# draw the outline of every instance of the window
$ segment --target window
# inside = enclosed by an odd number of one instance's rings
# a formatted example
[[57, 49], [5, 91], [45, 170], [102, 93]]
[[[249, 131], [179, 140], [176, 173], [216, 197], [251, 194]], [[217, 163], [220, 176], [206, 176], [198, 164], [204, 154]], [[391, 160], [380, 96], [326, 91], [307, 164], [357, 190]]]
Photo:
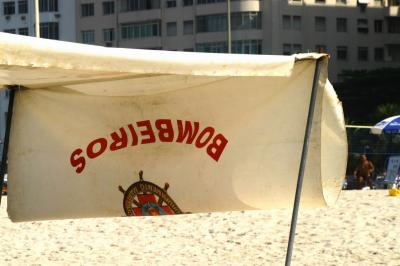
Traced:
[[364, 34], [368, 33], [368, 20], [366, 19], [358, 19], [357, 22], [357, 29], [358, 33], [364, 33]]
[[104, 42], [113, 42], [115, 38], [114, 30], [113, 28], [109, 28], [107, 29], [103, 29], [103, 38]]
[[358, 47], [358, 60], [361, 61], [368, 61], [368, 47]]
[[177, 6], [176, 1], [177, 0], [167, 0], [166, 3], [166, 7], [169, 8], [173, 8]]
[[197, 0], [197, 4], [210, 4], [215, 3], [226, 2], [226, 0]]
[[319, 44], [315, 46], [315, 51], [318, 53], [327, 53], [327, 47], [328, 46]]
[[293, 16], [293, 29], [296, 30], [301, 30], [301, 16]]
[[326, 18], [324, 17], [315, 17], [315, 31], [320, 32], [325, 32], [326, 30]]
[[337, 49], [337, 60], [347, 60], [348, 56], [348, 50], [346, 46], [338, 46]]
[[193, 0], [183, 0], [183, 6], [192, 6], [193, 4]]
[[187, 20], [189, 21], [184, 21], [183, 24], [183, 34], [185, 35], [189, 35], [193, 34], [193, 20]]
[[188, 52], [192, 52], [195, 50], [192, 48], [184, 48], [183, 51]]
[[383, 31], [383, 21], [381, 20], [375, 20], [374, 23], [374, 29], [375, 33], [382, 33]]
[[82, 43], [87, 44], [94, 44], [95, 42], [95, 31], [93, 30], [88, 30], [84, 31], [81, 31]]
[[231, 25], [232, 30], [253, 29], [261, 29], [261, 12], [234, 12], [236, 13], [231, 13]]
[[103, 9], [103, 15], [107, 15], [114, 14], [115, 10], [114, 1], [106, 1], [102, 3]]
[[40, 36], [41, 38], [54, 39], [58, 40], [59, 38], [59, 26], [57, 22], [47, 22], [45, 23], [40, 23]]
[[345, 18], [337, 18], [336, 20], [336, 24], [337, 32], [347, 32], [347, 19]]
[[283, 55], [290, 55], [292, 54], [291, 49], [291, 44], [284, 43], [283, 46]]
[[210, 42], [208, 43], [200, 43], [196, 44], [196, 51], [199, 52], [220, 53], [226, 53], [228, 49], [227, 48], [227, 43], [225, 42]]
[[380, 62], [384, 61], [384, 48], [380, 47], [376, 47], [374, 50], [374, 57], [375, 61]]
[[160, 0], [121, 0], [121, 11], [124, 12], [135, 11], [142, 10], [159, 9], [160, 7]]
[[283, 29], [287, 30], [290, 29], [291, 29], [291, 16], [287, 15], [283, 15], [282, 18], [282, 23]]
[[163, 48], [161, 47], [146, 47], [148, 48], [144, 48], [142, 49], [155, 50], [163, 50]]
[[299, 53], [303, 52], [302, 51], [302, 45], [300, 44], [293, 44], [292, 48], [293, 46], [293, 52], [294, 54]]
[[282, 23], [283, 29], [288, 30], [292, 29], [295, 30], [301, 30], [301, 16], [297, 16], [283, 15], [282, 18]]
[[387, 46], [387, 50], [388, 60], [390, 60], [392, 62], [400, 62], [400, 45], [398, 44], [388, 44]]
[[197, 31], [198, 33], [209, 32], [219, 32], [226, 31], [227, 29], [227, 15], [225, 14], [215, 14], [213, 15], [197, 16], [196, 19]]
[[391, 33], [400, 33], [400, 18], [396, 17], [389, 17], [387, 18], [388, 28], [388, 32]]
[[19, 28], [18, 30], [18, 34], [20, 35], [23, 35], [28, 36], [29, 35], [29, 31], [27, 27], [23, 28]]
[[325, 4], [326, 1], [324, 0], [315, 0], [315, 3], [320, 4]]
[[357, 2], [357, 6], [359, 7], [361, 12], [364, 13], [365, 13], [367, 9], [367, 5], [368, 5], [370, 0], [358, 0]]
[[158, 20], [154, 21], [149, 21], [133, 23], [122, 24], [121, 27], [121, 35], [122, 39], [134, 39], [141, 38], [156, 37], [161, 35], [161, 27], [160, 22], [161, 21]]
[[241, 54], [261, 54], [262, 52], [262, 40], [234, 40], [236, 41], [232, 41], [232, 53]]
[[18, 13], [20, 14], [24, 14], [28, 13], [28, 4], [27, 0], [23, 0], [21, 1], [22, 0], [18, 1]]
[[336, 0], [337, 5], [338, 4], [341, 4], [346, 5], [347, 1], [348, 0]]
[[176, 36], [177, 34], [177, 23], [175, 22], [169, 22], [165, 25], [167, 25], [167, 36]]
[[40, 12], [58, 12], [58, 0], [39, 0], [39, 8]]
[[388, 2], [389, 6], [399, 6], [400, 5], [400, 1], [398, 0], [389, 0]]
[[14, 29], [5, 29], [4, 32], [7, 33], [15, 34], [16, 32], [16, 30]]
[[4, 15], [10, 15], [15, 14], [15, 2], [3, 2], [3, 11]]
[[86, 4], [81, 4], [81, 16], [83, 17], [94, 16], [94, 3], [90, 3]]

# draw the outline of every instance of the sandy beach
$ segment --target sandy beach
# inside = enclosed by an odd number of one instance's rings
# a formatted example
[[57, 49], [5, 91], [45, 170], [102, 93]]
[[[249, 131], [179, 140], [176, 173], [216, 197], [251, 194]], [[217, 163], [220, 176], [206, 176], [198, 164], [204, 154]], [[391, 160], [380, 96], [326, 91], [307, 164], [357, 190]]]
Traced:
[[[13, 223], [8, 219], [6, 211], [6, 197], [3, 196], [0, 215], [1, 222], [0, 229], [2, 242], [0, 252], [1, 264], [95, 264], [184, 265], [284, 265], [285, 255], [291, 214], [291, 210], [280, 210], [212, 213], [156, 217], [130, 217], [66, 220], [18, 223]], [[295, 247], [293, 256], [292, 265], [400, 265], [400, 197], [389, 197], [386, 190], [343, 191], [335, 206], [328, 208], [300, 210]]]

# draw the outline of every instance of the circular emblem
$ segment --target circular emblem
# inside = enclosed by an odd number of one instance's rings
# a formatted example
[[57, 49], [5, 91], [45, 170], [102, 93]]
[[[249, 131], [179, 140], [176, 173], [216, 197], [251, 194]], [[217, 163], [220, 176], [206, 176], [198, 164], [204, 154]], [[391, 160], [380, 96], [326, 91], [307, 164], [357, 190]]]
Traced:
[[119, 189], [124, 195], [123, 202], [123, 206], [126, 216], [151, 216], [164, 215], [181, 214], [183, 213], [177, 205], [168, 194], [167, 191], [169, 187], [169, 183], [165, 183], [164, 188], [162, 188], [153, 183], [143, 180], [143, 171], [139, 171], [139, 181], [134, 183], [125, 190], [119, 185]]

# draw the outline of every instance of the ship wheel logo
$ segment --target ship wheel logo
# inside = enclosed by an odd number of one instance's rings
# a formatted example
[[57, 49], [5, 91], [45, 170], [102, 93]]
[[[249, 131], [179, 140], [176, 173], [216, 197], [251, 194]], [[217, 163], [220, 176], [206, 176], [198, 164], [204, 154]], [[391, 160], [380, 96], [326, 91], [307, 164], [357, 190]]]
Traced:
[[139, 181], [134, 183], [126, 190], [119, 186], [119, 190], [124, 194], [123, 205], [124, 211], [127, 216], [153, 216], [164, 215], [181, 214], [183, 213], [177, 205], [167, 193], [169, 187], [169, 183], [165, 183], [164, 188], [161, 188], [155, 184], [147, 181], [144, 181], [143, 176], [143, 171], [139, 171]]

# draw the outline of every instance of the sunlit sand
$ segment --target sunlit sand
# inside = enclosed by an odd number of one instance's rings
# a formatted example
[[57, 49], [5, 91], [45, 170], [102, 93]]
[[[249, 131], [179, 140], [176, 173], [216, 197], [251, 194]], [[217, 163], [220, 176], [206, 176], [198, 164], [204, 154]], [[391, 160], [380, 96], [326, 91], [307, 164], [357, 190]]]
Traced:
[[[291, 214], [291, 210], [275, 210], [183, 215], [156, 217], [129, 217], [65, 220], [18, 223], [13, 223], [6, 217], [6, 197], [3, 197], [0, 211], [2, 243], [0, 254], [3, 263], [20, 264], [46, 264], [51, 263], [74, 264], [103, 264], [178, 265], [283, 265], [285, 256]], [[389, 197], [386, 190], [374, 190], [372, 191], [343, 191], [336, 205], [329, 208], [300, 210], [292, 265], [400, 265], [400, 197]]]

